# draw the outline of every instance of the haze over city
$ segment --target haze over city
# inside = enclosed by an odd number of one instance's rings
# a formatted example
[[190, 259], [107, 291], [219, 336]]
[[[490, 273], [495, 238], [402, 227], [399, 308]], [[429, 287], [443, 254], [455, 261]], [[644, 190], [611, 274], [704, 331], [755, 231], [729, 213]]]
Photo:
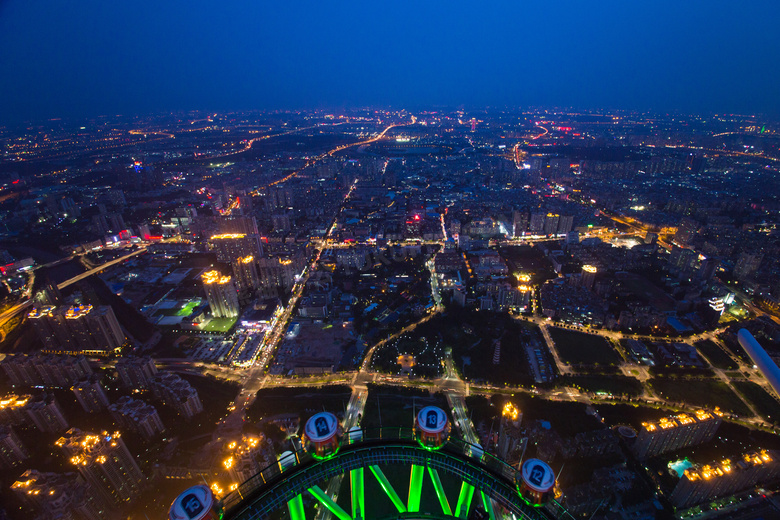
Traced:
[[780, 134], [775, 3], [498, 2], [354, 3], [79, 3], [0, 1], [0, 275], [0, 520], [241, 519], [337, 520], [440, 518], [495, 520], [780, 519]]
[[774, 25], [780, 16], [780, 6], [770, 0], [741, 3], [720, 1], [668, 2], [490, 2], [347, 2], [336, 5], [311, 1], [291, 3], [242, 1], [217, 4], [200, 0], [162, 3], [144, 0], [129, 4], [88, 0], [77, 5], [53, 0], [30, 2], [6, 0], [0, 6], [0, 66], [6, 72], [0, 84], [0, 120], [143, 113], [176, 110], [304, 109], [374, 105], [401, 108], [511, 106], [564, 106], [694, 112], [780, 113], [775, 87], [780, 73], [771, 65], [780, 61]]

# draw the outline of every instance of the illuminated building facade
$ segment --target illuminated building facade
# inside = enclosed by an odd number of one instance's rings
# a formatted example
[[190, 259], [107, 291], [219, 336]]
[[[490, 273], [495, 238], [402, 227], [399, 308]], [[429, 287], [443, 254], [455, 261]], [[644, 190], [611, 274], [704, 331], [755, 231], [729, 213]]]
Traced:
[[257, 269], [257, 265], [254, 256], [245, 256], [236, 260], [231, 263], [236, 287], [239, 293], [243, 294], [252, 293], [260, 287], [260, 281]]
[[29, 458], [29, 453], [16, 433], [8, 424], [0, 424], [0, 467], [10, 468], [22, 463], [25, 459]]
[[264, 439], [261, 437], [243, 435], [240, 440], [230, 442], [226, 447], [228, 453], [227, 457], [223, 460], [223, 467], [229, 472], [232, 482], [237, 483], [244, 482], [259, 472], [274, 459], [267, 460], [263, 455]]
[[102, 520], [110, 514], [108, 505], [100, 496], [93, 492], [90, 487], [78, 473], [43, 473], [37, 470], [27, 470], [11, 485], [11, 489], [23, 504], [33, 512], [43, 518], [62, 519]]
[[111, 433], [104, 431], [99, 434], [85, 432], [72, 427], [65, 435], [56, 441], [56, 445], [62, 449], [67, 457], [94, 491], [108, 503], [121, 504], [129, 501], [140, 492], [144, 477], [135, 460], [126, 447], [118, 431]]
[[763, 450], [746, 454], [736, 459], [728, 459], [701, 466], [697, 465], [686, 470], [674, 489], [670, 497], [672, 504], [677, 508], [687, 508], [710, 500], [719, 497], [726, 496], [774, 479], [780, 474], [780, 464], [778, 460], [779, 453]]
[[31, 395], [22, 395], [10, 394], [0, 398], [0, 424], [9, 425], [17, 425], [26, 424], [30, 421], [25, 409], [26, 405], [31, 399]]
[[523, 439], [521, 433], [520, 427], [522, 420], [522, 413], [512, 402], [507, 402], [503, 408], [499, 434], [497, 445], [497, 452], [501, 459], [511, 463], [519, 458], [514, 455]]
[[130, 357], [120, 359], [116, 364], [117, 373], [123, 386], [134, 389], [148, 387], [158, 372], [156, 367], [152, 358], [146, 356], [144, 357]]
[[597, 267], [592, 265], [585, 265], [582, 267], [581, 280], [581, 286], [588, 289], [592, 289], [594, 285], [596, 277], [597, 271]]
[[218, 318], [233, 318], [238, 316], [240, 310], [238, 296], [236, 288], [230, 276], [223, 276], [218, 272], [213, 270], [207, 272], [202, 275], [202, 279], [203, 285], [211, 311], [213, 317]]
[[230, 263], [242, 257], [251, 256], [258, 258], [263, 257], [263, 247], [259, 235], [255, 234], [233, 233], [224, 233], [211, 236], [208, 242], [211, 250], [216, 252], [217, 258], [220, 262]]
[[694, 414], [681, 413], [677, 415], [663, 418], [656, 422], [645, 422], [639, 431], [633, 449], [637, 458], [644, 459], [689, 446], [697, 445], [711, 440], [715, 434], [721, 422], [720, 413], [697, 410]]
[[92, 378], [78, 383], [71, 388], [75, 395], [77, 400], [85, 411], [89, 413], [95, 413], [104, 410], [109, 406], [110, 402], [106, 393], [97, 378]]

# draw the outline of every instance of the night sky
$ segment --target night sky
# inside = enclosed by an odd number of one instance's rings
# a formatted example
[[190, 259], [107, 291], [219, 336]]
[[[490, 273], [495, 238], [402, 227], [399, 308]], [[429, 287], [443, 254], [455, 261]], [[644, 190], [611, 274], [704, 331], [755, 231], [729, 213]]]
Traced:
[[348, 1], [58, 0], [0, 0], [0, 123], [35, 118], [141, 113], [188, 109], [222, 110], [284, 108], [332, 108], [371, 105], [418, 108], [432, 106], [559, 106], [780, 114], [780, 40], [780, 4], [777, 0], [725, 1], [470, 1]]

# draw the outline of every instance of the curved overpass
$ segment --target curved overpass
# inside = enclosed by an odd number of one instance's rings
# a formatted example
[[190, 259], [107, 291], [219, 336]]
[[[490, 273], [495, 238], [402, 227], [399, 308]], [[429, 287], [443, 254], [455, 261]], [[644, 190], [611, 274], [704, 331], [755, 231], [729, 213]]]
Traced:
[[[275, 511], [289, 507], [293, 520], [300, 518], [294, 511], [294, 505], [306, 491], [314, 496], [338, 518], [344, 520], [357, 517], [346, 512], [324, 495], [318, 484], [337, 475], [351, 474], [352, 508], [361, 508], [364, 515], [363, 470], [367, 469], [374, 475], [397, 509], [396, 519], [406, 516], [419, 518], [419, 496], [425, 479], [434, 487], [442, 510], [423, 513], [442, 518], [467, 518], [473, 499], [482, 503], [494, 519], [491, 502], [502, 506], [521, 519], [549, 519], [553, 517], [547, 510], [528, 505], [519, 495], [514, 480], [516, 470], [504, 462], [461, 440], [451, 440], [436, 452], [423, 448], [414, 438], [411, 430], [384, 431], [377, 437], [347, 444], [346, 439], [336, 455], [324, 460], [319, 460], [303, 450], [294, 453], [296, 464], [282, 471], [278, 464], [271, 465], [242, 484], [224, 499], [224, 518], [228, 520], [259, 520], [267, 518]], [[386, 479], [379, 466], [388, 464], [412, 466], [408, 506], [399, 498], [407, 494], [405, 489], [397, 493]], [[450, 503], [443, 490], [437, 472], [443, 472], [458, 479], [463, 483], [456, 503]], [[355, 486], [356, 474], [360, 484]]]

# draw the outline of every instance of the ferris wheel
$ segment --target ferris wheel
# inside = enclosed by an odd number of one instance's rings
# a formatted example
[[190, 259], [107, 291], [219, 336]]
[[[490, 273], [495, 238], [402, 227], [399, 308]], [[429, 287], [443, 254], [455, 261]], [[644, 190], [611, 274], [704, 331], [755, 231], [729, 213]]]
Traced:
[[[370, 518], [407, 518], [466, 519], [477, 512], [490, 520], [509, 518], [528, 520], [560, 518], [565, 512], [555, 499], [555, 476], [549, 465], [538, 459], [527, 459], [519, 469], [484, 451], [481, 447], [450, 436], [451, 428], [446, 413], [438, 407], [428, 406], [418, 411], [412, 428], [353, 429], [343, 432], [335, 415], [324, 411], [314, 415], [305, 424], [301, 449], [283, 453], [277, 462], [253, 476], [221, 500], [216, 500], [207, 486], [196, 486], [182, 493], [171, 506], [169, 520], [258, 520], [290, 516], [290, 520], [304, 520], [307, 516], [303, 500], [314, 502], [339, 520], [356, 520]], [[386, 514], [372, 515], [367, 505], [380, 500], [393, 505]], [[394, 475], [405, 474], [404, 467], [408, 469], [408, 481], [393, 485], [385, 472], [392, 467]], [[344, 496], [337, 497], [322, 488], [348, 489], [349, 500]], [[366, 491], [369, 478], [372, 488], [382, 490], [368, 496]], [[436, 500], [422, 500], [424, 495], [435, 496]], [[326, 484], [336, 480], [336, 487]], [[453, 482], [460, 483], [453, 491]]]

